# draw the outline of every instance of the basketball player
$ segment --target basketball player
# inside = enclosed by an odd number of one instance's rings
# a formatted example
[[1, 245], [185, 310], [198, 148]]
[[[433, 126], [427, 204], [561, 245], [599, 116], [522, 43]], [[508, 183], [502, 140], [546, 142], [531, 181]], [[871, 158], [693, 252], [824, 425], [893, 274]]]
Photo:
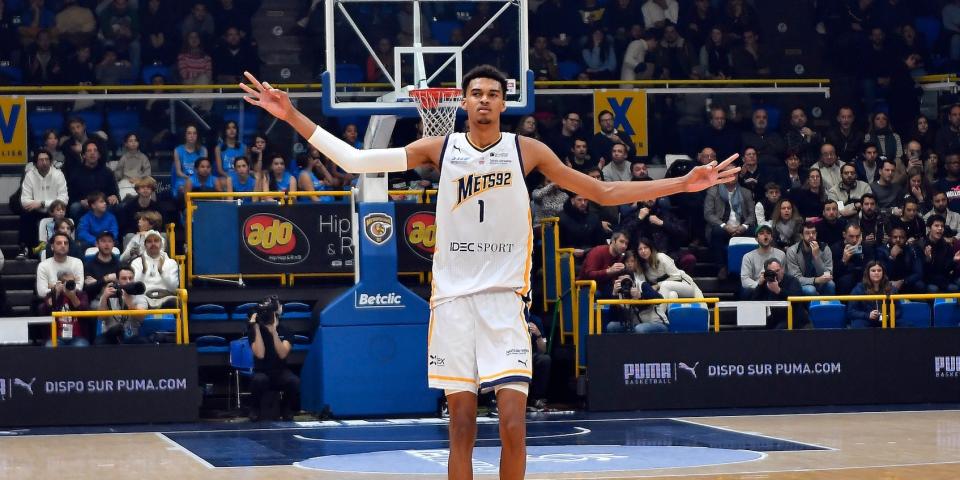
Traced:
[[402, 148], [358, 150], [321, 128], [293, 107], [286, 93], [245, 74], [253, 86], [239, 85], [248, 95], [245, 99], [291, 125], [296, 131], [348, 173], [399, 172], [428, 163], [441, 172], [436, 212], [437, 240], [433, 263], [433, 285], [428, 343], [428, 379], [430, 387], [444, 389], [450, 411], [450, 451], [448, 473], [450, 479], [472, 479], [472, 455], [476, 434], [477, 393], [496, 390], [501, 444], [500, 479], [522, 479], [525, 471], [525, 419], [527, 391], [531, 377], [531, 343], [524, 313], [530, 286], [532, 239], [530, 201], [523, 177], [536, 169], [564, 189], [571, 190], [604, 205], [621, 205], [670, 195], [702, 190], [734, 177], [740, 169], [730, 166], [737, 156], [695, 168], [684, 177], [646, 182], [602, 182], [565, 166], [549, 147], [534, 139], [501, 132], [500, 115], [505, 109], [506, 80], [503, 73], [485, 64], [470, 71], [462, 79], [463, 93], [462, 108], [466, 111], [469, 133], [453, 133], [445, 137], [424, 137]]

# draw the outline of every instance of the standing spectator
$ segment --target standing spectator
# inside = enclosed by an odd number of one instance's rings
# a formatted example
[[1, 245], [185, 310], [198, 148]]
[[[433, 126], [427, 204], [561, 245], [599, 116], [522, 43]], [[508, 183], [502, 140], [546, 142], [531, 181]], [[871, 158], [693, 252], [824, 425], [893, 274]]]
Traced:
[[176, 291], [179, 287], [179, 267], [176, 261], [170, 258], [163, 249], [163, 239], [159, 232], [151, 231], [146, 234], [144, 242], [144, 253], [138, 258], [132, 260], [131, 265], [135, 274], [135, 281], [143, 282], [145, 286], [148, 305], [152, 308], [176, 307]]
[[534, 40], [533, 46], [529, 53], [529, 60], [530, 68], [538, 79], [551, 80], [559, 80], [558, 62], [556, 54], [548, 49], [547, 38], [543, 35], [537, 35]]
[[894, 176], [895, 164], [893, 160], [887, 159], [881, 159], [880, 179], [870, 185], [873, 192], [876, 197], [878, 205], [882, 211], [886, 211], [896, 206], [903, 195], [901, 186], [894, 182]]
[[886, 113], [882, 112], [875, 112], [872, 117], [871, 122], [871, 126], [864, 138], [864, 142], [871, 142], [877, 145], [881, 157], [886, 157], [892, 159], [900, 159], [903, 155], [903, 147], [900, 135], [894, 132], [889, 125], [889, 119]]
[[828, 192], [841, 182], [841, 168], [842, 164], [838, 159], [834, 146], [830, 144], [823, 144], [819, 149], [819, 159], [812, 167], [819, 169], [824, 187]]
[[699, 64], [702, 71], [707, 79], [714, 79], [721, 80], [729, 78], [732, 70], [732, 66], [730, 62], [730, 49], [725, 39], [723, 30], [719, 26], [715, 26], [710, 29], [709, 35], [705, 43], [701, 48], [699, 54]]
[[645, 29], [662, 29], [667, 21], [676, 25], [679, 19], [679, 3], [675, 0], [647, 0], [641, 8], [644, 20]]
[[648, 79], [654, 78], [655, 64], [651, 61], [647, 61], [648, 54], [655, 52], [658, 48], [658, 42], [655, 33], [651, 32], [644, 32], [640, 38], [632, 41], [627, 45], [624, 55], [621, 67], [620, 79], [626, 81]]
[[74, 170], [68, 178], [69, 208], [69, 214], [71, 218], [78, 219], [90, 208], [87, 198], [91, 193], [100, 192], [106, 196], [107, 203], [112, 206], [119, 203], [119, 193], [117, 183], [112, 172], [100, 161], [100, 152], [96, 141], [89, 140], [83, 144], [83, 163], [81, 167]]
[[[886, 295], [898, 293], [887, 277], [886, 269], [881, 262], [875, 260], [867, 263], [864, 270], [862, 281], [851, 291], [851, 295]], [[846, 310], [847, 320], [850, 328], [880, 327], [883, 322], [881, 305], [883, 300], [849, 301]]]
[[19, 238], [21, 250], [34, 247], [39, 243], [38, 232], [38, 226], [42, 219], [47, 216], [48, 210], [54, 201], [66, 202], [68, 198], [68, 191], [66, 181], [62, 173], [51, 165], [51, 155], [45, 150], [38, 150], [34, 155], [34, 168], [27, 171], [20, 186], [21, 190], [20, 201], [23, 211], [20, 216], [19, 229]]
[[878, 163], [879, 155], [879, 151], [875, 143], [863, 143], [863, 155], [855, 160], [854, 164], [857, 169], [859, 180], [872, 184], [880, 178], [880, 166]]
[[183, 20], [180, 25], [180, 30], [182, 37], [187, 40], [190, 33], [195, 33], [207, 39], [213, 38], [215, 33], [215, 23], [213, 17], [209, 15], [206, 4], [202, 2], [195, 2], [191, 9], [190, 13]]
[[[708, 125], [704, 126], [697, 148], [709, 147], [715, 150], [719, 157], [726, 158], [731, 155], [741, 151], [741, 137], [732, 127], [728, 125], [726, 109], [719, 105], [711, 105], [709, 115], [710, 117]], [[758, 158], [756, 148], [748, 147], [752, 154], [752, 164], [755, 168]], [[747, 152], [745, 149], [743, 161], [746, 167]], [[755, 190], [756, 186], [752, 186], [751, 190]]]
[[122, 201], [137, 194], [134, 187], [142, 178], [151, 176], [152, 167], [149, 159], [140, 149], [140, 140], [138, 134], [134, 133], [128, 133], [124, 140], [124, 150], [119, 160], [114, 168], [114, 172], [118, 183], [119, 196]]
[[610, 161], [611, 151], [614, 144], [624, 144], [627, 148], [627, 158], [633, 158], [636, 156], [634, 147], [629, 137], [615, 128], [615, 119], [613, 113], [608, 110], [603, 110], [597, 115], [600, 126], [600, 131], [593, 136], [589, 144], [590, 157], [596, 160], [601, 169]]
[[833, 255], [834, 276], [838, 295], [848, 295], [864, 274], [866, 264], [876, 259], [876, 249], [867, 246], [862, 243], [861, 228], [856, 224], [850, 224], [845, 227], [843, 240], [831, 246], [831, 251]]
[[179, 196], [187, 179], [195, 173], [194, 166], [196, 162], [199, 158], [208, 156], [206, 147], [200, 143], [198, 130], [195, 125], [189, 124], [184, 129], [184, 143], [176, 147], [173, 153], [173, 158], [171, 176], [171, 191], [174, 196]]
[[822, 183], [821, 175], [819, 170], [811, 167], [802, 188], [789, 190], [789, 195], [794, 201], [801, 216], [808, 220], [820, 217], [823, 211], [824, 203], [827, 199], [826, 191]]
[[617, 63], [612, 38], [606, 35], [602, 29], [596, 28], [592, 32], [584, 46], [582, 51], [583, 61], [586, 67], [585, 71], [592, 80], [610, 80], [615, 78]]
[[732, 177], [727, 183], [708, 188], [704, 208], [704, 218], [707, 226], [706, 235], [721, 267], [718, 277], [725, 277], [727, 260], [727, 248], [730, 238], [737, 236], [748, 236], [751, 229], [757, 225], [753, 195], [747, 190], [739, 187], [736, 177]]
[[773, 231], [769, 225], [761, 224], [754, 230], [759, 247], [743, 256], [741, 263], [740, 281], [741, 285], [740, 298], [750, 299], [758, 285], [763, 281], [764, 265], [767, 260], [773, 258], [777, 259], [781, 265], [785, 265], [785, 255], [782, 249], [774, 247]]
[[560, 215], [558, 224], [559, 232], [560, 246], [566, 248], [573, 248], [575, 258], [582, 258], [587, 250], [604, 242], [606, 237], [598, 215], [589, 212], [589, 200], [581, 195], [575, 194], [564, 204], [563, 211]]
[[[188, 32], [185, 37], [181, 51], [177, 58], [177, 73], [183, 84], [190, 85], [205, 85], [213, 82], [213, 66], [212, 59], [207, 52], [199, 32]], [[209, 111], [212, 105], [212, 100], [202, 100], [200, 101], [192, 101], [191, 104], [204, 111]]]
[[752, 115], [752, 130], [743, 133], [741, 141], [742, 148], [752, 147], [757, 150], [759, 157], [760, 165], [764, 167], [780, 168], [782, 164], [781, 158], [785, 151], [785, 146], [783, 138], [776, 131], [768, 131], [768, 115], [766, 110], [762, 108], [756, 108]]
[[811, 222], [805, 222], [802, 228], [802, 237], [798, 242], [786, 249], [786, 266], [788, 273], [799, 281], [804, 296], [820, 295], [834, 295], [836, 287], [833, 281], [833, 260], [830, 247], [824, 243], [817, 241], [817, 229], [815, 224]]
[[36, 281], [36, 290], [38, 297], [46, 298], [58, 284], [61, 272], [70, 272], [74, 278], [84, 279], [84, 269], [82, 261], [78, 258], [68, 255], [71, 241], [70, 237], [64, 233], [57, 233], [49, 240], [52, 247], [52, 256], [40, 262], [37, 268]]
[[116, 239], [119, 235], [119, 230], [116, 218], [112, 213], [107, 211], [107, 204], [105, 196], [102, 192], [93, 192], [88, 195], [87, 200], [89, 207], [89, 211], [80, 219], [77, 231], [77, 239], [81, 248], [84, 249], [94, 246], [98, 235], [102, 232], [107, 231]]
[[539, 225], [544, 218], [554, 217], [558, 217], [562, 214], [564, 205], [570, 196], [556, 184], [545, 178], [543, 184], [531, 193], [532, 201], [533, 225]]
[[[134, 283], [134, 272], [128, 264], [117, 268], [115, 284], [112, 282], [105, 284], [99, 298], [98, 310], [104, 311], [123, 310], [146, 310], [148, 306], [145, 296], [129, 294], [127, 287]], [[95, 338], [95, 345], [114, 344], [134, 344], [147, 343], [148, 339], [139, 335], [139, 328], [142, 323], [142, 317], [123, 315], [100, 316], [102, 324], [101, 334]]]
[[923, 261], [920, 256], [915, 245], [908, 245], [906, 241], [906, 233], [902, 228], [896, 227], [890, 230], [890, 242], [878, 248], [878, 258], [884, 263], [892, 285], [896, 291], [904, 293], [927, 293], [927, 288], [923, 281]]
[[802, 233], [801, 230], [804, 222], [795, 208], [791, 200], [787, 198], [781, 198], [775, 205], [773, 212], [773, 217], [770, 225], [773, 231], [774, 243], [777, 248], [783, 250], [799, 241]]
[[99, 295], [106, 285], [117, 280], [116, 272], [120, 265], [119, 255], [114, 254], [115, 241], [113, 235], [108, 231], [102, 231], [96, 235], [96, 254], [84, 257], [84, 268], [85, 276], [83, 282], [83, 289], [94, 303], [99, 303]]
[[[774, 257], [766, 260], [763, 264], [763, 273], [750, 299], [758, 301], [786, 301], [789, 297], [802, 295], [802, 290], [798, 281], [792, 276], [786, 275], [786, 267], [783, 260]], [[767, 318], [767, 328], [784, 329], [788, 327], [785, 309], [770, 309]], [[793, 326], [795, 328], [807, 328], [807, 310], [803, 307], [795, 308]]]
[[[947, 117], [947, 124], [938, 130], [935, 138], [934, 149], [941, 158], [945, 158], [950, 152], [960, 151], [960, 104], [956, 104], [950, 107]], [[960, 39], [956, 42], [960, 45]], [[956, 36], [953, 38], [960, 38], [960, 36]], [[960, 5], [957, 9], [960, 10]]]
[[817, 161], [823, 141], [821, 135], [807, 126], [807, 115], [802, 107], [796, 107], [791, 110], [790, 114], [789, 125], [786, 129], [784, 135], [785, 144], [788, 151], [796, 151], [800, 157], [802, 165], [810, 165]]
[[243, 81], [243, 72], [248, 71], [255, 75], [259, 75], [259, 63], [256, 51], [248, 42], [244, 40], [240, 31], [235, 27], [228, 27], [224, 33], [221, 42], [213, 51], [212, 57], [214, 78], [215, 83], [231, 84]]
[[631, 164], [627, 158], [627, 149], [626, 145], [618, 143], [613, 145], [611, 149], [611, 153], [612, 161], [605, 166], [602, 170], [604, 181], [630, 181], [632, 177]]
[[[825, 139], [826, 143], [832, 144], [836, 148], [838, 157], [844, 162], [850, 162], [854, 160], [862, 150], [864, 139], [864, 134], [857, 126], [855, 122], [856, 118], [852, 107], [845, 105], [839, 108], [836, 119], [836, 125], [826, 132]], [[869, 183], [873, 180], [861, 177], [861, 179]]]
[[932, 215], [937, 214], [943, 216], [945, 221], [945, 226], [950, 228], [954, 235], [960, 234], [960, 214], [950, 209], [947, 196], [944, 192], [937, 192], [933, 194], [932, 201], [933, 208], [923, 216], [925, 223]]
[[839, 183], [827, 193], [827, 197], [838, 202], [838, 207], [841, 203], [840, 214], [844, 217], [850, 217], [855, 216], [859, 213], [861, 199], [864, 195], [872, 192], [870, 185], [857, 179], [857, 170], [853, 164], [844, 164], [841, 168], [841, 179]]
[[[580, 133], [582, 124], [580, 114], [575, 111], [569, 110], [564, 113], [559, 129], [553, 131], [546, 136], [546, 142], [551, 149], [559, 158], [564, 159], [568, 156], [573, 149], [575, 139], [581, 138]], [[584, 154], [586, 154], [586, 142], [584, 141]]]
[[923, 255], [924, 282], [927, 288], [927, 293], [954, 293], [960, 291], [956, 277], [956, 263], [960, 257], [960, 254], [954, 254], [952, 246], [944, 240], [945, 219], [941, 215], [934, 214], [927, 219], [928, 234], [918, 244], [917, 248]]
[[99, 12], [100, 34], [104, 40], [104, 45], [115, 48], [119, 57], [128, 59], [132, 64], [135, 71], [140, 69], [140, 37], [138, 12], [128, 4], [128, 0], [112, 0], [111, 4]]
[[583, 261], [577, 280], [594, 280], [597, 284], [597, 298], [611, 298], [616, 295], [612, 288], [614, 280], [625, 271], [624, 259], [628, 246], [629, 240], [624, 232], [615, 232], [610, 239], [609, 245], [602, 243], [590, 249]]

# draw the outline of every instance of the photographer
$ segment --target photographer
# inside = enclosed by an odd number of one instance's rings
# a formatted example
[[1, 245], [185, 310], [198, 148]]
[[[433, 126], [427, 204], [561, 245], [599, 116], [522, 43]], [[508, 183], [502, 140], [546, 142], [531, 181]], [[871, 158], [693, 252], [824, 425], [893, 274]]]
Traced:
[[[79, 311], [88, 310], [89, 302], [86, 294], [77, 283], [77, 277], [71, 271], [62, 271], [57, 274], [57, 281], [51, 288], [45, 299], [44, 304], [48, 313], [56, 311]], [[89, 346], [84, 320], [76, 317], [60, 317], [56, 319], [58, 344], [64, 346], [74, 346], [78, 347]], [[52, 339], [45, 344], [52, 347]]]
[[119, 258], [113, 252], [115, 244], [113, 234], [106, 230], [99, 233], [96, 238], [97, 253], [85, 259], [84, 266], [85, 276], [83, 289], [95, 304], [99, 301], [99, 296], [106, 284], [116, 281], [116, 272], [120, 265]]
[[258, 421], [261, 416], [263, 394], [269, 390], [281, 390], [284, 395], [284, 401], [281, 407], [281, 419], [291, 421], [294, 412], [299, 411], [299, 400], [300, 380], [286, 365], [286, 359], [292, 349], [291, 343], [283, 338], [289, 336], [285, 328], [279, 325], [282, 310], [277, 296], [271, 296], [259, 304], [250, 319], [248, 329], [248, 339], [254, 355], [254, 375], [251, 381], [252, 403], [250, 413], [250, 421]]
[[[143, 294], [145, 290], [144, 283], [134, 281], [134, 272], [130, 266], [122, 266], [115, 273], [116, 282], [111, 281], [105, 284], [101, 293], [98, 310], [143, 310], [148, 308], [146, 298]], [[99, 317], [102, 324], [101, 334], [95, 338], [95, 345], [114, 344], [129, 344], [148, 343], [147, 339], [139, 335], [139, 328], [142, 321], [142, 317], [133, 317], [125, 315], [111, 315]]]
[[[614, 312], [614, 319], [606, 324], [605, 331], [609, 333], [658, 333], [667, 331], [666, 304], [658, 305], [618, 305]], [[616, 298], [637, 300], [658, 299], [664, 298], [639, 273], [637, 255], [631, 251], [626, 253], [624, 275], [619, 276], [613, 283], [613, 293]]]
[[[799, 282], [794, 276], [785, 276], [785, 269], [781, 261], [775, 258], [770, 258], [763, 263], [764, 270], [751, 299], [758, 301], [786, 301], [789, 296], [802, 296], [802, 290]], [[768, 309], [767, 328], [787, 329], [787, 310], [782, 308]], [[807, 324], [807, 313], [805, 308], [798, 305], [794, 310], [794, 328], [805, 328]]]

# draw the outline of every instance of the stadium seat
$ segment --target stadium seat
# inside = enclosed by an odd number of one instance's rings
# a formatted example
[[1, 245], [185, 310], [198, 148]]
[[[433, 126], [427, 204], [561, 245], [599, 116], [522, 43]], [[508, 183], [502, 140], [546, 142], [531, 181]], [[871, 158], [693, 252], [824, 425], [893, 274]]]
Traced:
[[189, 320], [201, 322], [208, 321], [225, 321], [229, 320], [225, 307], [215, 304], [204, 304], [196, 307], [190, 312]]
[[151, 85], [153, 77], [159, 75], [163, 77], [167, 83], [173, 78], [171, 67], [163, 65], [149, 65], [142, 68], [142, 76], [144, 84]]
[[236, 307], [231, 314], [230, 317], [231, 320], [247, 321], [254, 308], [257, 306], [257, 303], [245, 303]]
[[839, 329], [846, 328], [847, 324], [846, 313], [846, 306], [838, 301], [811, 301], [809, 311], [809, 319], [813, 328], [828, 328]]
[[562, 61], [558, 63], [558, 71], [560, 80], [575, 80], [578, 74], [582, 71], [582, 67], [579, 63], [571, 61]]
[[259, 114], [259, 109], [253, 108], [244, 108], [241, 121], [241, 114], [239, 109], [228, 109], [223, 114], [224, 125], [228, 121], [233, 121], [237, 123], [238, 127], [243, 129], [240, 132], [240, 137], [244, 143], [249, 145], [253, 140], [253, 136], [257, 134], [258, 130]]
[[312, 341], [309, 337], [302, 335], [293, 335], [292, 339], [287, 339], [291, 341], [293, 351], [309, 351]]
[[430, 24], [432, 38], [436, 41], [439, 46], [444, 46], [449, 45], [451, 35], [455, 29], [461, 28], [460, 22], [454, 21], [435, 21]]
[[47, 130], [53, 130], [59, 134], [64, 128], [64, 118], [62, 113], [57, 111], [30, 111], [27, 115], [27, 121], [31, 139], [31, 143], [36, 145], [42, 143], [42, 135]]
[[925, 302], [916, 301], [912, 302], [897, 301], [896, 308], [896, 328], [917, 328], [930, 327], [931, 323], [931, 316], [930, 305]]
[[[228, 353], [230, 348], [226, 339], [223, 337], [215, 335], [204, 335], [196, 339], [195, 342], [198, 354], [219, 354]], [[245, 337], [243, 340], [246, 341]]]
[[756, 239], [751, 237], [732, 237], [727, 247], [728, 263], [727, 267], [730, 277], [739, 276], [741, 269], [743, 257], [751, 251], [755, 250], [758, 246]]
[[941, 32], [942, 26], [941, 20], [937, 17], [929, 16], [922, 16], [915, 18], [914, 25], [917, 31], [923, 36], [927, 49], [933, 50], [937, 44]]
[[157, 335], [161, 335], [175, 337], [176, 331], [176, 317], [171, 314], [162, 314], [158, 315], [149, 315], [145, 317], [140, 327], [139, 332], [141, 336], [155, 340], [152, 336]]
[[102, 112], [95, 107], [91, 109], [70, 112], [69, 117], [80, 117], [85, 123], [87, 132], [92, 133], [103, 130], [104, 126], [104, 121]]
[[253, 375], [254, 361], [254, 356], [250, 345], [246, 337], [229, 342], [229, 360], [230, 366], [234, 369], [236, 409], [240, 409], [240, 387], [239, 382], [240, 376], [250, 377]]
[[18, 84], [22, 83], [22, 79], [23, 75], [22, 71], [19, 67], [9, 66], [0, 66], [0, 77], [6, 77], [9, 81], [6, 83], [11, 84]]
[[700, 333], [707, 332], [709, 328], [709, 310], [706, 304], [702, 303], [688, 303], [684, 304], [669, 304], [667, 313], [669, 321], [669, 331], [672, 333]]
[[956, 327], [960, 326], [960, 305], [955, 298], [938, 298], [934, 300], [933, 311], [933, 327]]
[[361, 66], [354, 64], [338, 64], [335, 71], [336, 81], [338, 84], [347, 83], [360, 83], [365, 81], [365, 75]]
[[281, 320], [304, 319], [308, 319], [312, 318], [312, 309], [308, 304], [300, 302], [287, 302], [282, 305], [282, 311]]
[[107, 123], [109, 131], [109, 136], [112, 142], [115, 147], [122, 148], [126, 135], [132, 132], [137, 133], [140, 127], [140, 117], [139, 112], [132, 110], [111, 110], [107, 110]]

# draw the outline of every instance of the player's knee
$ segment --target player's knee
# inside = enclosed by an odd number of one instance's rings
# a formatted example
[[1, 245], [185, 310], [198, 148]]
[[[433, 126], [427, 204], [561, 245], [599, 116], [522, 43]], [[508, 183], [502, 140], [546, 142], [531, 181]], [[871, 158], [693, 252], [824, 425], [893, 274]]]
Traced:
[[499, 418], [499, 423], [502, 440], [505, 443], [512, 441], [521, 442], [525, 435], [525, 415], [503, 415], [502, 412]]
[[476, 414], [468, 411], [450, 411], [449, 426], [451, 436], [473, 436], [476, 429]]

